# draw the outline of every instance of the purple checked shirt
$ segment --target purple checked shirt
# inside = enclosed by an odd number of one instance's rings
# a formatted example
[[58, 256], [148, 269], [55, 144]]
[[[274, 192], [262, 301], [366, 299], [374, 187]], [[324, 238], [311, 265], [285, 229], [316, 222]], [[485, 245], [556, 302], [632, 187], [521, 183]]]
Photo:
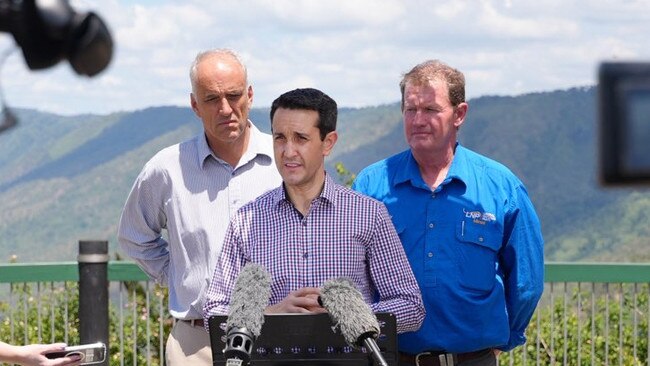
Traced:
[[207, 294], [204, 310], [204, 318], [218, 314], [227, 314], [231, 293], [241, 268], [248, 262], [257, 263], [265, 267], [272, 277], [270, 305], [281, 302], [289, 293], [304, 287], [320, 287], [329, 279], [346, 276], [352, 280], [374, 312], [390, 312], [396, 316], [398, 332], [415, 331], [421, 326], [425, 313], [419, 289], [400, 241], [384, 205], [378, 201], [362, 195], [336, 183], [327, 174], [322, 194], [312, 201], [308, 214], [304, 218], [288, 199], [282, 186], [266, 193], [241, 208], [230, 222], [219, 258]]

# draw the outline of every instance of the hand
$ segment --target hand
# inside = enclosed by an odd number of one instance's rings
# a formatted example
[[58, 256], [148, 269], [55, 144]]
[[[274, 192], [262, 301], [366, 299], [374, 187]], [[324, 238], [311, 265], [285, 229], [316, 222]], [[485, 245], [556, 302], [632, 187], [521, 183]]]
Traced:
[[318, 298], [320, 295], [320, 289], [312, 287], [305, 287], [292, 292], [279, 303], [266, 307], [265, 314], [284, 313], [323, 313], [327, 312], [318, 302]]
[[63, 366], [80, 365], [80, 355], [72, 355], [68, 357], [62, 357], [54, 359], [48, 359], [45, 355], [46, 353], [58, 351], [62, 351], [66, 345], [65, 343], [56, 343], [54, 344], [35, 344], [17, 347], [17, 353], [18, 357], [16, 360], [19, 364], [27, 366]]

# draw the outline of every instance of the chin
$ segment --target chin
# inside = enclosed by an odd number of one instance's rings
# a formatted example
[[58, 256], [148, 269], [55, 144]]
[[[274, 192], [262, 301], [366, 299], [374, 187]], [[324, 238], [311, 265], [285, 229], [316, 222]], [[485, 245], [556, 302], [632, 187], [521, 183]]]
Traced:
[[294, 174], [289, 174], [286, 172], [282, 173], [281, 174], [282, 178], [285, 185], [290, 187], [299, 186], [302, 182], [302, 177], [299, 177]]

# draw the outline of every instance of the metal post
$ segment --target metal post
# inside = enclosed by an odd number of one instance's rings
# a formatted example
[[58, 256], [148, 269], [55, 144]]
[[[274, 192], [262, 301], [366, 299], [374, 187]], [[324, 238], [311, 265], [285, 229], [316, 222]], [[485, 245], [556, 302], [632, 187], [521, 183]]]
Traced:
[[79, 271], [79, 313], [80, 327], [79, 331], [81, 344], [100, 342], [106, 343], [107, 351], [105, 361], [99, 365], [108, 366], [109, 354], [108, 355], [109, 343], [108, 292], [108, 278], [107, 267], [109, 258], [107, 241], [79, 241], [78, 267]]

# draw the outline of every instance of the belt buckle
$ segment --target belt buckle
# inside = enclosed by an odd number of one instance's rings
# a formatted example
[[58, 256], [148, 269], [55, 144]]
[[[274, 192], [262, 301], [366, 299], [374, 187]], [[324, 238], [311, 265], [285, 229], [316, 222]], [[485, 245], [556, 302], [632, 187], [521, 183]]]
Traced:
[[[453, 354], [449, 353], [443, 353], [438, 355], [438, 360], [441, 366], [454, 366], [454, 359]], [[418, 353], [415, 357], [415, 364], [416, 366], [420, 366], [420, 357], [425, 356], [434, 356], [434, 354], [430, 352], [420, 352], [422, 353]]]
[[422, 353], [418, 353], [415, 357], [415, 364], [416, 366], [420, 366], [419, 362], [420, 357], [429, 355], [433, 356], [431, 352], [420, 352]]
[[454, 360], [454, 355], [450, 353], [439, 354], [439, 361], [441, 366], [453, 366], [455, 365]]

